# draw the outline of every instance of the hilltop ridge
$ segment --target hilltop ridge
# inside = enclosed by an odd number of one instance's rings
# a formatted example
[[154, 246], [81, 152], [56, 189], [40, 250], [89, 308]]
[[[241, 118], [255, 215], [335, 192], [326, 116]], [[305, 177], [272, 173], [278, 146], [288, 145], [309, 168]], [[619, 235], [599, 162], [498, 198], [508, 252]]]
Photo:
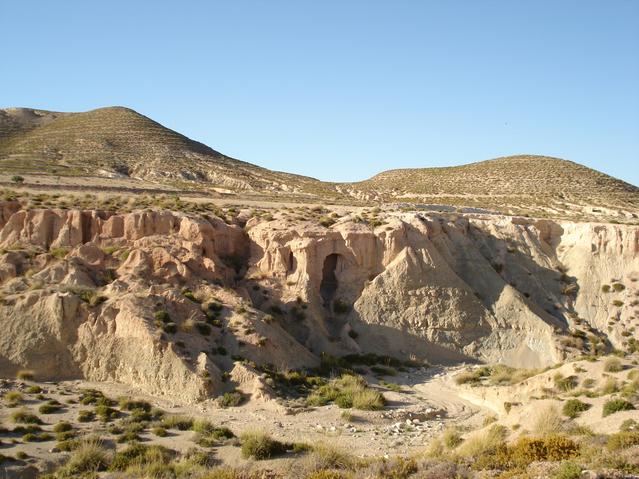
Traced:
[[25, 108], [0, 109], [0, 166], [7, 182], [12, 174], [37, 178], [40, 184], [53, 185], [61, 178], [89, 178], [85, 183], [97, 189], [106, 188], [118, 181], [132, 188], [151, 188], [170, 191], [195, 191], [204, 194], [221, 194], [319, 203], [334, 202], [345, 204], [394, 203], [448, 205], [455, 207], [483, 208], [501, 213], [538, 216], [589, 217], [602, 213], [608, 218], [633, 219], [639, 210], [639, 188], [600, 172], [568, 160], [538, 155], [521, 155], [504, 157], [457, 166], [386, 170], [366, 180], [350, 183], [324, 182], [310, 177], [274, 171], [227, 156], [202, 143], [192, 140], [129, 108], [114, 106], [78, 113], [65, 113]]

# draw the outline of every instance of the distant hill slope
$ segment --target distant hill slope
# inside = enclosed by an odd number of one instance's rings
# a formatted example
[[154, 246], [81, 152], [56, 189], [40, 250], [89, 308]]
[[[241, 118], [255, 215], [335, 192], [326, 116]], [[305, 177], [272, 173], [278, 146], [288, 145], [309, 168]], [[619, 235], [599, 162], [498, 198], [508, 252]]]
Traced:
[[355, 184], [358, 188], [380, 192], [391, 192], [395, 195], [400, 194], [454, 194], [458, 193], [484, 195], [550, 194], [601, 193], [611, 193], [638, 192], [639, 188], [602, 173], [570, 161], [550, 157], [529, 155], [522, 155], [499, 158], [460, 166], [449, 167], [388, 170], [367, 180]]
[[199, 183], [235, 190], [311, 191], [322, 185], [318, 180], [302, 176], [276, 172], [228, 157], [201, 143], [192, 140], [130, 109], [121, 107], [108, 107], [81, 113], [61, 113], [19, 108], [0, 110], [0, 165], [3, 170], [19, 173], [46, 174], [69, 176], [131, 177], [163, 184], [184, 187], [184, 181], [194, 187]]
[[0, 109], [0, 173], [8, 174], [92, 177], [97, 188], [108, 185], [108, 179], [124, 179], [162, 187], [203, 191], [224, 190], [240, 195], [285, 197], [318, 202], [340, 202], [365, 204], [373, 202], [438, 204], [484, 208], [507, 213], [552, 216], [588, 216], [596, 214], [634, 218], [639, 210], [639, 188], [573, 162], [551, 157], [524, 155], [507, 157], [453, 167], [388, 170], [364, 181], [352, 183], [330, 183], [303, 176], [273, 171], [228, 157], [201, 143], [192, 140], [128, 108], [108, 107], [81, 113], [62, 113], [22, 108]]

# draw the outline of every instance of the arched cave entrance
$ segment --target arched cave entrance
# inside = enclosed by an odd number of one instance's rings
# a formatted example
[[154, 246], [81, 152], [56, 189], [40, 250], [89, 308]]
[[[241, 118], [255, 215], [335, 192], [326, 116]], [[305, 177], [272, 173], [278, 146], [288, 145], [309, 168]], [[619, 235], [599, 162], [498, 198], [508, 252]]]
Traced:
[[336, 270], [338, 262], [340, 258], [339, 254], [334, 253], [327, 256], [324, 261], [322, 273], [322, 279], [320, 285], [320, 294], [324, 302], [324, 306], [330, 309], [332, 301], [338, 288], [338, 281], [336, 275]]

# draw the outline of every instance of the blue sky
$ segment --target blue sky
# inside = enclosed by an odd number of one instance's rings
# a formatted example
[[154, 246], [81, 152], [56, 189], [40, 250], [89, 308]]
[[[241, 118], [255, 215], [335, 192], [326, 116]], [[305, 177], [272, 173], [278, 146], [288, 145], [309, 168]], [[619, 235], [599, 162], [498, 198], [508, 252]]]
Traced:
[[352, 0], [236, 1], [63, 1], [0, 0], [0, 26], [4, 46], [0, 63], [0, 107], [23, 106], [65, 111], [81, 111], [109, 105], [127, 105], [167, 126], [231, 156], [267, 167], [337, 181], [359, 180], [389, 168], [455, 165], [518, 153], [548, 154], [579, 162], [639, 185], [639, 1], [633, 0], [438, 0], [358, 1]]

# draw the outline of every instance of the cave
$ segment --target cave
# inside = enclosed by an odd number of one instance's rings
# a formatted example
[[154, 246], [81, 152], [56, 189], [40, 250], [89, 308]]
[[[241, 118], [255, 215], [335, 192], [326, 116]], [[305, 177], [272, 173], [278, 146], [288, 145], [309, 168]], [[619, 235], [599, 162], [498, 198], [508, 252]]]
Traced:
[[330, 308], [331, 302], [333, 299], [338, 288], [338, 281], [336, 275], [336, 269], [340, 255], [335, 253], [334, 253], [327, 256], [324, 261], [322, 273], [322, 279], [320, 285], [320, 294], [324, 302], [324, 306]]

